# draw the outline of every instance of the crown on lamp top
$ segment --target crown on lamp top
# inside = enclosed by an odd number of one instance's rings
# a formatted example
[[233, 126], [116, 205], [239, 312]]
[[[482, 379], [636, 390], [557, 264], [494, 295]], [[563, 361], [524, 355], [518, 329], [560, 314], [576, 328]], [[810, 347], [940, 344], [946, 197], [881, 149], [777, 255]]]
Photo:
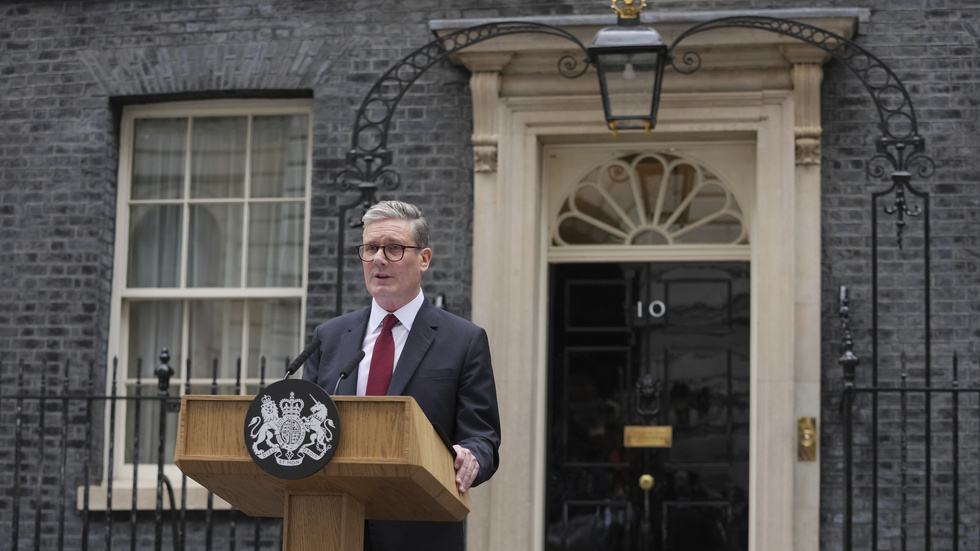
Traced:
[[[638, 7], [636, 0], [613, 0], [611, 7], [618, 14], [619, 18], [626, 19], [631, 19], [638, 18], [641, 12], [646, 6], [646, 0], [639, 0]], [[623, 8], [619, 7], [620, 1], [623, 5]]]

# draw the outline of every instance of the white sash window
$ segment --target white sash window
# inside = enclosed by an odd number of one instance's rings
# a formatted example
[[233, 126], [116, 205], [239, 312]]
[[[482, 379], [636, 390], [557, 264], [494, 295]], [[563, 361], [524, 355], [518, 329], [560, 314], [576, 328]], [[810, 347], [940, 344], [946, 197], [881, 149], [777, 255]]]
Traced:
[[[169, 394], [179, 397], [189, 384], [191, 392], [210, 394], [213, 376], [217, 376], [218, 394], [255, 394], [263, 377], [267, 383], [282, 377], [284, 366], [301, 350], [307, 281], [312, 106], [309, 100], [247, 101], [236, 100], [163, 104], [125, 107], [121, 123], [116, 242], [109, 359], [118, 358], [118, 394], [157, 395], [155, 372], [161, 349], [167, 347], [174, 372]], [[116, 430], [116, 478], [125, 477], [131, 463], [156, 463], [159, 403], [143, 402], [138, 420], [133, 401], [121, 401]], [[168, 412], [166, 456], [171, 462], [178, 414]]]

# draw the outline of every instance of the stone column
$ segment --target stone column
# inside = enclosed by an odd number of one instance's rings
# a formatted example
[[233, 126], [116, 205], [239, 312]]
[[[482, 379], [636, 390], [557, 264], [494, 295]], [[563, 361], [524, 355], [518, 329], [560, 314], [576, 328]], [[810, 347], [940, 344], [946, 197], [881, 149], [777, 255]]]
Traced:
[[[794, 91], [796, 170], [796, 206], [795, 245], [797, 251], [819, 251], [821, 246], [820, 193], [821, 175], [820, 167], [821, 157], [820, 91], [823, 73], [822, 64], [825, 59], [822, 51], [816, 60], [814, 50], [808, 47], [806, 55], [791, 56], [794, 63], [791, 73]], [[795, 267], [797, 286], [795, 290], [796, 329], [795, 372], [795, 406], [797, 417], [813, 417], [817, 419], [817, 433], [820, 429], [821, 363], [821, 320], [820, 311], [821, 275], [820, 254], [797, 254]], [[817, 551], [819, 546], [820, 468], [819, 453], [822, 443], [818, 437], [818, 452], [816, 461], [796, 463], [794, 482], [794, 550], [799, 551]]]
[[[467, 66], [473, 71], [470, 80], [473, 108], [474, 191], [472, 276], [474, 293], [472, 297], [472, 321], [487, 330], [494, 359], [503, 358], [496, 352], [504, 349], [497, 302], [499, 297], [496, 291], [499, 275], [495, 255], [499, 254], [500, 230], [499, 180], [497, 171], [498, 143], [498, 110], [500, 101], [501, 69], [510, 60], [511, 54], [485, 56], [468, 54]], [[467, 549], [471, 551], [490, 551], [494, 529], [500, 529], [499, 512], [494, 509], [494, 491], [501, 485], [498, 481], [493, 480], [471, 491], [471, 512], [467, 519]], [[495, 376], [498, 382], [498, 397], [501, 407], [505, 407], [507, 398], [500, 395], [501, 384], [507, 379], [507, 364], [495, 361]]]

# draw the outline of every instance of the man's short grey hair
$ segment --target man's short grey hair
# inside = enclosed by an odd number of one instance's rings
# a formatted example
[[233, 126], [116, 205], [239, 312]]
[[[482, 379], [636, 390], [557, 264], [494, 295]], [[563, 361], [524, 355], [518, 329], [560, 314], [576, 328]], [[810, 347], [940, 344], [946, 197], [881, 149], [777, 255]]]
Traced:
[[370, 223], [389, 219], [406, 220], [410, 222], [410, 230], [414, 241], [414, 245], [423, 249], [428, 247], [429, 233], [429, 227], [428, 223], [421, 213], [420, 209], [412, 204], [399, 201], [381, 201], [370, 208], [362, 218], [365, 230]]

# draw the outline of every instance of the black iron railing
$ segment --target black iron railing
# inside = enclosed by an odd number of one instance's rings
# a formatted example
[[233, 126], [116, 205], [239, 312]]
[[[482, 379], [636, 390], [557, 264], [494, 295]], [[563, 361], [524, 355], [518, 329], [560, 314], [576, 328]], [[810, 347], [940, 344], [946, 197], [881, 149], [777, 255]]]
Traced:
[[[108, 368], [109, 392], [99, 392], [106, 385], [94, 362], [87, 362], [81, 378], [76, 364], [0, 360], [0, 437], [5, 443], [0, 456], [0, 510], [0, 538], [0, 550], [106, 550], [282, 549], [282, 519], [249, 518], [232, 509], [216, 509], [212, 493], [208, 492], [204, 509], [189, 509], [188, 491], [194, 484], [182, 475], [171, 481], [172, 443], [168, 441], [168, 414], [180, 410], [180, 396], [171, 394], [169, 356], [165, 351], [156, 370], [157, 392], [148, 391], [139, 377], [128, 393], [119, 392], [118, 362]], [[155, 505], [153, 509], [140, 508], [140, 471], [155, 469], [155, 491]], [[115, 443], [121, 420], [117, 415], [124, 401], [134, 428], [127, 441], [127, 450], [118, 450]], [[131, 453], [130, 473], [116, 472], [117, 453]], [[141, 440], [148, 439], [156, 445], [155, 457], [140, 457]], [[132, 491], [128, 509], [113, 497], [121, 488]], [[140, 434], [141, 421], [148, 420], [158, 428], [151, 435]], [[210, 394], [218, 394], [217, 368], [211, 370]], [[95, 487], [103, 491], [106, 499], [93, 506], [92, 491]], [[240, 368], [234, 392], [242, 392]], [[263, 358], [260, 387], [265, 385], [265, 362]], [[182, 392], [192, 391], [189, 377]]]
[[977, 438], [977, 421], [980, 417], [980, 380], [974, 377], [964, 381], [958, 355], [953, 355], [944, 373], [931, 373], [912, 365], [907, 354], [900, 354], [897, 367], [897, 380], [886, 379], [873, 386], [845, 381], [842, 404], [844, 455], [844, 549], [886, 549], [917, 550], [946, 549], [956, 551], [980, 548], [980, 483], [977, 478], [977, 458], [980, 454], [980, 442]]
[[[908, 172], [895, 172], [892, 187], [871, 194], [870, 282], [860, 282], [862, 320], [870, 318], [870, 329], [863, 340], [871, 349], [864, 361], [855, 352], [852, 300], [848, 287], [839, 287], [839, 306], [843, 389], [841, 398], [843, 502], [843, 549], [952, 550], [980, 549], [980, 431], [980, 374], [962, 369], [957, 353], [935, 355], [932, 322], [932, 259], [930, 251], [930, 196], [910, 186]], [[897, 238], [879, 236], [896, 214]], [[906, 215], [923, 223], [910, 226]]]

